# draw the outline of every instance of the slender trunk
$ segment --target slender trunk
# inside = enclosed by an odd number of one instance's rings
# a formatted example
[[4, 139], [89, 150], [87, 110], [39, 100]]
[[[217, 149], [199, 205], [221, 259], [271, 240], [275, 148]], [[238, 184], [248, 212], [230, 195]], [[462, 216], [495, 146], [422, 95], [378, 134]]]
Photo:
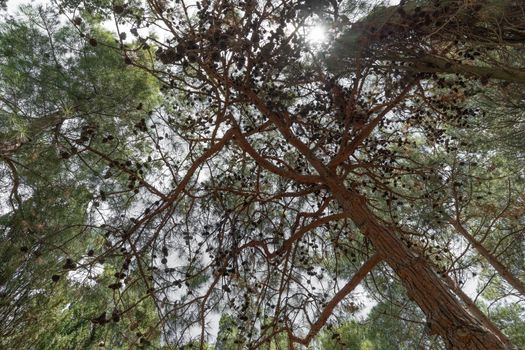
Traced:
[[289, 337], [295, 342], [306, 346], [310, 344], [311, 340], [317, 335], [333, 313], [333, 311], [337, 305], [351, 293], [374, 268], [381, 260], [380, 255], [376, 253], [367, 260], [342, 289], [339, 290], [335, 295], [327, 304], [316, 321], [312, 324], [308, 333], [304, 338], [300, 338], [294, 335], [290, 332]]
[[459, 222], [455, 221], [450, 222], [459, 233], [474, 247], [479, 254], [483, 256], [498, 273], [504, 279], [514, 288], [522, 295], [525, 296], [525, 284], [514, 276], [503, 264], [480, 243], [471, 235], [468, 232]]
[[464, 76], [472, 76], [484, 79], [493, 79], [506, 81], [521, 84], [525, 84], [525, 71], [515, 69], [507, 67], [486, 66], [482, 66], [466, 64], [453, 60], [431, 55], [426, 55], [421, 57], [406, 59], [407, 62], [414, 62], [413, 66], [407, 68], [418, 72], [441, 73], [460, 74]]
[[408, 249], [398, 237], [394, 234], [395, 230], [384, 226], [368, 208], [364, 197], [353, 191], [346, 188], [336, 180], [330, 182], [331, 189], [339, 203], [344, 209], [350, 211], [350, 216], [352, 220], [362, 231], [365, 236], [371, 241], [379, 255], [384, 259], [400, 278], [406, 289], [408, 295], [421, 309], [427, 317], [427, 323], [431, 333], [441, 336], [448, 348], [452, 350], [497, 350], [510, 349], [492, 332], [483, 326], [483, 322], [475, 315], [468, 312], [454, 294], [433, 270], [424, 257], [419, 256]]
[[[13, 154], [17, 152], [20, 148], [30, 140], [35, 137], [47, 130], [51, 127], [55, 127], [64, 121], [63, 112], [61, 111], [57, 111], [48, 115], [42, 116], [38, 118], [33, 119], [29, 124], [26, 133], [23, 137], [19, 137], [6, 141], [0, 142], [0, 157], [8, 157]], [[7, 135], [0, 135], [0, 139], [8, 139]]]
[[[0, 143], [0, 158], [3, 157], [7, 157], [14, 153], [22, 146], [23, 142], [18, 139], [14, 139], [16, 140], [9, 141], [5, 141]], [[0, 138], [3, 138], [1, 134]]]

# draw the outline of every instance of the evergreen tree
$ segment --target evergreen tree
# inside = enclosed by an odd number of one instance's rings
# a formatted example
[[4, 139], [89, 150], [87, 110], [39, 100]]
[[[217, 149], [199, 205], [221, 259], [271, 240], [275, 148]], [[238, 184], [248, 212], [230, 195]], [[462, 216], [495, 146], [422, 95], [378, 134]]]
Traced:
[[[150, 312], [142, 321], [150, 326], [135, 340], [141, 345], [161, 339], [166, 346], [205, 349], [211, 341], [209, 321], [222, 314], [217, 348], [304, 348], [316, 341], [324, 347], [468, 349], [510, 349], [520, 344], [520, 308], [500, 303], [494, 316], [489, 303], [511, 295], [523, 301], [522, 174], [515, 141], [489, 145], [498, 134], [508, 141], [511, 133], [494, 128], [491, 110], [521, 112], [519, 105], [504, 104], [494, 97], [523, 86], [522, 55], [524, 22], [519, 1], [403, 1], [397, 6], [372, 5], [366, 2], [270, 0], [169, 2], [150, 0], [146, 4], [66, 1], [61, 4], [80, 35], [84, 56], [71, 64], [74, 79], [59, 79], [55, 61], [34, 70], [34, 62], [48, 62], [33, 54], [5, 74], [6, 115], [15, 120], [1, 154], [11, 175], [11, 209], [5, 217], [7, 252], [13, 239], [30, 239], [23, 254], [48, 246], [41, 271], [103, 265], [104, 272], [115, 271], [113, 283], [101, 277], [96, 286], [112, 290], [113, 305], [125, 315], [147, 302], [156, 306], [157, 324]], [[123, 32], [115, 42], [94, 24], [92, 16], [128, 24], [137, 44], [125, 45]], [[350, 319], [359, 307], [352, 294], [360, 283], [377, 302], [364, 326]], [[327, 43], [311, 43], [305, 33], [319, 22], [329, 29]], [[474, 301], [463, 290], [470, 277], [478, 276], [482, 298]], [[54, 155], [54, 162], [30, 163], [32, 151]], [[17, 261], [6, 277], [14, 286], [22, 284]], [[69, 197], [55, 193], [70, 180], [79, 191]], [[154, 78], [162, 85], [161, 106], [155, 110]], [[32, 182], [22, 168], [39, 175], [51, 172], [46, 181]], [[86, 245], [96, 246], [96, 258], [85, 260]], [[87, 309], [109, 307], [86, 297]], [[91, 323], [107, 323], [108, 309]], [[36, 42], [50, 43], [46, 36], [31, 33]], [[53, 85], [49, 90], [32, 90], [40, 82]], [[50, 202], [62, 204], [62, 211], [48, 211]], [[124, 344], [125, 335], [115, 335], [114, 347]], [[158, 35], [146, 34], [146, 27], [160, 28]], [[70, 197], [78, 205], [67, 213]], [[520, 101], [518, 92], [504, 101]], [[44, 122], [32, 124], [32, 113]], [[24, 94], [10, 93], [13, 86]], [[502, 327], [507, 319], [513, 326]]]
[[[158, 330], [149, 328], [155, 318], [154, 304], [143, 296], [147, 291], [140, 285], [130, 288], [126, 296], [118, 297], [120, 293], [107, 285], [115, 284], [115, 275], [132, 280], [140, 277], [134, 272], [123, 275], [114, 253], [104, 253], [105, 233], [99, 226], [97, 215], [101, 201], [108, 200], [101, 186], [103, 166], [86, 151], [91, 145], [100, 145], [100, 150], [116, 156], [129, 154], [130, 150], [114, 142], [130, 142], [130, 129], [158, 102], [156, 81], [141, 70], [126, 65], [120, 51], [105, 46], [113, 43], [111, 34], [101, 29], [95, 21], [87, 24], [98, 39], [96, 47], [72, 28], [59, 23], [56, 12], [49, 9], [25, 7], [21, 17], [7, 19], [0, 24], [0, 88], [2, 99], [0, 122], [2, 145], [0, 153], [3, 192], [0, 221], [2, 266], [0, 270], [1, 289], [1, 346], [8, 348], [63, 349], [96, 348], [102, 343], [111, 348], [126, 348], [141, 337], [134, 334], [141, 332], [159, 341]], [[118, 179], [115, 183], [125, 185], [125, 181]], [[142, 110], [135, 108], [140, 102]]]

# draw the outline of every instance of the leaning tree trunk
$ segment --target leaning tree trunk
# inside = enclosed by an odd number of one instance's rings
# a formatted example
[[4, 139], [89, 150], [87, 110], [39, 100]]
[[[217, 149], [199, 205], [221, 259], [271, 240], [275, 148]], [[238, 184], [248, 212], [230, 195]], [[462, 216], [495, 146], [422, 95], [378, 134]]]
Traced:
[[502, 278], [514, 288], [523, 296], [525, 296], [525, 284], [515, 276], [509, 270], [499, 259], [486, 248], [485, 248], [481, 242], [477, 241], [475, 237], [470, 234], [466, 229], [459, 221], [455, 220], [450, 220], [450, 222], [457, 231], [475, 248], [477, 252], [485, 258], [489, 263], [499, 274]]
[[[427, 323], [431, 334], [439, 335], [450, 350], [511, 350], [492, 332], [483, 326], [483, 322], [463, 306], [456, 296], [423, 257], [415, 254], [397, 237], [395, 228], [390, 229], [380, 222], [375, 215], [367, 206], [366, 198], [355, 190], [347, 188], [333, 168], [328, 166], [318, 159], [310, 147], [295, 137], [279, 115], [268, 109], [255, 93], [247, 90], [246, 95], [253, 100], [259, 110], [271, 120], [277, 127], [286, 141], [304, 155], [313, 168], [317, 170], [321, 182], [327, 186], [341, 207], [348, 213], [349, 217], [372, 243], [377, 253], [394, 271], [399, 277], [407, 291], [408, 296], [420, 307], [427, 319]], [[269, 165], [269, 170], [278, 174], [281, 170]]]
[[330, 181], [332, 191], [343, 208], [350, 212], [350, 218], [362, 231], [365, 236], [371, 241], [378, 253], [389, 265], [400, 278], [407, 291], [408, 296], [419, 306], [426, 316], [430, 333], [441, 336], [448, 348], [454, 350], [497, 350], [510, 349], [493, 333], [484, 327], [482, 321], [466, 309], [431, 267], [425, 259], [409, 250], [401, 240], [394, 234], [395, 230], [384, 226], [368, 208], [364, 197], [356, 192], [347, 189], [341, 184], [336, 181]]

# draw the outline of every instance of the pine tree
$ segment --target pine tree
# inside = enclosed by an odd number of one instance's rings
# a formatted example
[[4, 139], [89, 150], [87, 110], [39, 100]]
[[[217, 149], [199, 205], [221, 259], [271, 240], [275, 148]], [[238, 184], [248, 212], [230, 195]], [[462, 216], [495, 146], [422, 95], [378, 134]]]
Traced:
[[[523, 270], [519, 187], [523, 179], [511, 170], [509, 143], [491, 147], [469, 133], [490, 126], [490, 108], [505, 109], [494, 99], [484, 106], [490, 95], [518, 89], [524, 82], [521, 62], [523, 19], [519, 2], [444, 1], [430, 2], [406, 1], [397, 6], [368, 6], [359, 2], [255, 1], [202, 1], [190, 4], [183, 1], [118, 4], [63, 2], [65, 11], [79, 7], [101, 17], [113, 15], [119, 23], [127, 23], [140, 48], [145, 48], [143, 60], [134, 58], [139, 49], [105, 39], [71, 15], [73, 24], [91, 47], [112, 49], [126, 63], [155, 77], [161, 85], [163, 105], [145, 118], [141, 97], [132, 95], [121, 107], [135, 107], [136, 119], [114, 118], [95, 128], [89, 122], [62, 137], [69, 164], [95, 170], [96, 175], [84, 181], [86, 172], [69, 173], [73, 179], [83, 179], [97, 217], [80, 225], [102, 239], [99, 256], [108, 258], [111, 266], [123, 265], [116, 273], [137, 276], [108, 285], [124, 299], [131, 295], [133, 285], [155, 303], [159, 317], [156, 329], [167, 345], [205, 348], [211, 340], [209, 321], [221, 313], [235, 335], [232, 346], [251, 348], [306, 347], [326, 330], [345, 329], [334, 321], [350, 317], [358, 307], [351, 297], [357, 286], [366, 282], [369, 292], [382, 297], [372, 316], [401, 300], [412, 317], [422, 319], [413, 332], [421, 332], [421, 346], [454, 349], [509, 349], [518, 344], [517, 327], [506, 333], [498, 328], [501, 318], [492, 318], [462, 290], [467, 276], [478, 273], [491, 301], [502, 295], [493, 288], [511, 288], [522, 299]], [[116, 105], [97, 94], [94, 100], [87, 99], [78, 110], [117, 116]], [[362, 336], [357, 325], [349, 323], [348, 341], [364, 346], [384, 342], [373, 327]], [[329, 29], [330, 43], [311, 44], [305, 33], [320, 20]], [[88, 74], [120, 97], [121, 74], [111, 74], [104, 79]], [[122, 132], [114, 152], [104, 131]], [[46, 110], [46, 102], [32, 98], [26, 105]], [[162, 38], [145, 32], [144, 27], [161, 27]], [[520, 310], [498, 309], [514, 321]], [[393, 284], [394, 298], [383, 297], [381, 291]], [[399, 325], [379, 319], [391, 333]], [[70, 269], [80, 260], [70, 258], [64, 265]], [[4, 154], [19, 153], [12, 143]], [[101, 67], [96, 59], [82, 67]], [[37, 186], [43, 194], [52, 193], [48, 187]], [[82, 240], [75, 236], [72, 240], [82, 247]], [[44, 212], [44, 202], [35, 206]]]

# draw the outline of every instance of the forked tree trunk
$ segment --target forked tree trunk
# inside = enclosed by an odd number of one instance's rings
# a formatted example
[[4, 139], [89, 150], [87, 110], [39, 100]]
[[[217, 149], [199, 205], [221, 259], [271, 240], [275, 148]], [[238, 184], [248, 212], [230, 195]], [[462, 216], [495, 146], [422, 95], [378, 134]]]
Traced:
[[510, 349], [493, 333], [484, 327], [482, 321], [468, 311], [440, 278], [423, 257], [417, 255], [408, 249], [402, 241], [394, 234], [394, 230], [384, 226], [367, 207], [365, 198], [359, 194], [345, 188], [341, 185], [331, 189], [341, 206], [350, 212], [350, 217], [374, 246], [380, 256], [384, 259], [400, 278], [407, 291], [408, 296], [419, 306], [426, 316], [430, 333], [440, 335], [450, 350], [497, 350]]
[[[440, 335], [449, 350], [511, 350], [492, 332], [483, 326], [483, 322], [474, 314], [470, 313], [461, 303], [456, 296], [422, 256], [417, 255], [408, 248], [395, 233], [395, 229], [387, 227], [379, 221], [372, 211], [367, 206], [367, 202], [365, 197], [352, 189], [348, 189], [335, 172], [324, 165], [307, 146], [294, 138], [289, 131], [275, 116], [273, 120], [283, 134], [286, 140], [295, 146], [309, 161], [318, 172], [323, 183], [327, 185], [334, 197], [342, 208], [348, 213], [349, 217], [372, 243], [377, 253], [394, 271], [399, 277], [407, 291], [408, 296], [417, 304], [426, 316], [429, 329], [431, 334]], [[272, 116], [268, 111], [261, 109], [266, 114]]]
[[[449, 350], [511, 350], [492, 332], [483, 326], [483, 322], [474, 314], [470, 314], [446, 284], [436, 273], [424, 258], [415, 254], [396, 235], [395, 229], [391, 229], [382, 224], [367, 206], [366, 198], [355, 190], [347, 188], [334, 169], [326, 166], [307, 145], [297, 139], [277, 114], [271, 112], [254, 92], [248, 91], [247, 96], [251, 98], [260, 111], [269, 118], [277, 127], [287, 142], [303, 154], [319, 175], [320, 181], [326, 185], [341, 207], [348, 213], [349, 217], [372, 243], [377, 253], [394, 271], [399, 277], [407, 291], [408, 296], [417, 304], [426, 316], [429, 329], [431, 334], [440, 335]], [[267, 169], [278, 174], [282, 171], [271, 165]]]

